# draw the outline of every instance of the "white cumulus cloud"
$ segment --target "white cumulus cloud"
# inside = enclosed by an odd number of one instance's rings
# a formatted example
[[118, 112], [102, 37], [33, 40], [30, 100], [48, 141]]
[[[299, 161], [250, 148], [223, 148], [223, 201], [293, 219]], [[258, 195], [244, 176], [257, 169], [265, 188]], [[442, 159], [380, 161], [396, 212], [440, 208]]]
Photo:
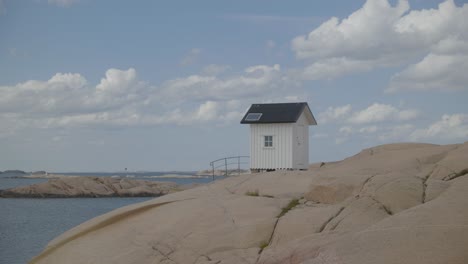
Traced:
[[196, 114], [197, 119], [204, 120], [214, 120], [218, 115], [219, 107], [220, 107], [219, 103], [212, 101], [208, 101], [202, 104], [201, 104]]
[[311, 32], [307, 35], [296, 37], [292, 42], [292, 47], [298, 59], [346, 58], [350, 61], [356, 62], [376, 62], [380, 60], [387, 61], [387, 57], [403, 57], [401, 53], [397, 49], [406, 46], [412, 46], [407, 43], [402, 43], [395, 29], [395, 26], [401, 18], [409, 9], [409, 5], [407, 1], [399, 1], [396, 7], [392, 7], [387, 0], [368, 0], [361, 9], [357, 10], [348, 17], [340, 21], [337, 17], [333, 17]]
[[427, 128], [415, 130], [410, 136], [412, 140], [425, 140], [432, 139], [455, 140], [468, 140], [468, 114], [458, 113], [460, 114], [444, 114], [441, 119], [428, 126]]
[[410, 120], [416, 118], [419, 114], [418, 110], [410, 109], [400, 109], [391, 105], [386, 104], [374, 103], [365, 109], [353, 113], [347, 121], [350, 123], [358, 124], [362, 124], [378, 122], [387, 121], [405, 121]]
[[152, 85], [140, 80], [135, 69], [109, 69], [99, 83], [92, 85], [81, 75], [76, 73], [57, 73], [48, 80], [31, 80], [8, 86], [0, 86], [0, 122], [12, 125], [7, 129], [0, 129], [0, 137], [9, 136], [22, 129], [31, 128], [46, 128], [88, 126], [98, 127], [107, 126], [152, 126], [164, 124], [187, 125], [208, 123], [223, 124], [239, 121], [249, 104], [255, 102], [284, 100], [284, 98], [299, 99], [290, 93], [295, 91], [278, 66], [257, 65], [246, 68], [243, 74], [233, 75], [226, 77], [199, 75], [193, 75], [167, 81], [159, 85]]
[[[435, 9], [411, 10], [408, 0], [399, 0], [395, 6], [391, 5], [388, 0], [367, 0], [365, 4], [359, 9], [343, 19], [333, 17], [306, 35], [302, 35], [293, 39], [291, 43], [292, 49], [298, 59], [305, 60], [308, 64], [300, 72], [299, 76], [303, 79], [315, 80], [322, 79], [332, 79], [351, 73], [370, 71], [376, 68], [397, 65], [406, 65], [422, 57], [422, 61], [410, 66], [402, 72], [395, 75], [387, 91], [396, 91], [410, 89], [416, 90], [443, 89], [458, 89], [465, 88], [466, 77], [459, 73], [467, 70], [466, 58], [468, 43], [468, 19], [468, 5], [456, 6], [453, 0], [447, 0], [443, 2]], [[439, 80], [434, 84], [433, 79]]]
[[[319, 113], [318, 116], [319, 123], [323, 124], [332, 122], [339, 123], [361, 124], [365, 124], [386, 121], [406, 121], [416, 119], [421, 113], [415, 109], [402, 109], [388, 104], [374, 103], [365, 109], [353, 111], [353, 108], [350, 104], [336, 107], [329, 107], [324, 111]], [[368, 129], [366, 132], [370, 132]]]
[[212, 100], [229, 100], [239, 98], [256, 97], [268, 95], [279, 92], [286, 88], [285, 84], [288, 80], [284, 77], [278, 64], [272, 66], [262, 65], [252, 66], [245, 69], [244, 74], [233, 76], [226, 78], [220, 78], [215, 76], [192, 75], [187, 77], [170, 80], [162, 84], [161, 91], [161, 95], [166, 98], [174, 100], [185, 100], [188, 98], [201, 101]]
[[334, 79], [341, 76], [350, 74], [358, 72], [363, 72], [368, 71], [372, 68], [372, 64], [362, 61], [354, 60], [343, 57], [339, 58], [328, 58], [317, 61], [307, 66], [299, 72], [299, 79], [309, 80]]
[[325, 123], [345, 118], [346, 117], [351, 113], [352, 108], [350, 104], [346, 105], [337, 107], [328, 107], [326, 111], [319, 113], [318, 116], [319, 123]]
[[[386, 92], [394, 92], [403, 90], [422, 91], [431, 90], [452, 91], [468, 89], [468, 60], [468, 51], [466, 54], [454, 55], [445, 55], [429, 54], [421, 61], [415, 64], [409, 66], [401, 72], [394, 75]], [[466, 44], [468, 48], [468, 42]]]

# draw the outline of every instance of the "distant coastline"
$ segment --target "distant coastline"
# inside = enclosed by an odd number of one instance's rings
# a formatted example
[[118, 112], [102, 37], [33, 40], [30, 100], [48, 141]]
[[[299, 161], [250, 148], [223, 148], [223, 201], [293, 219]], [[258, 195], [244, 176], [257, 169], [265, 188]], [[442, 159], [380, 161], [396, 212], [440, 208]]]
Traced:
[[[11, 170], [6, 173], [2, 173], [1, 178], [4, 179], [17, 180], [16, 184], [8, 184], [2, 188], [0, 184], [0, 197], [9, 198], [68, 198], [91, 197], [146, 197], [150, 196], [154, 197], [189, 188], [212, 181], [213, 175], [213, 170], [182, 172], [112, 172], [55, 172], [51, 173], [44, 171], [26, 172], [19, 170]], [[225, 172], [220, 170], [214, 170], [214, 177], [217, 179], [226, 177]], [[228, 176], [232, 174], [238, 175], [239, 171], [234, 172], [228, 170]], [[20, 184], [23, 180], [26, 184]], [[193, 181], [198, 182], [193, 185]]]
[[[123, 178], [156, 179], [165, 179], [169, 178], [182, 179], [196, 179], [226, 176], [226, 172], [223, 170], [214, 170], [216, 171], [209, 170], [191, 171], [183, 172], [185, 171], [163, 172], [69, 172], [48, 172], [44, 171], [28, 172], [20, 170], [8, 170], [0, 174], [6, 174], [2, 177], [8, 178], [29, 179], [56, 179], [78, 177], [100, 177]], [[233, 175], [250, 173], [248, 170], [239, 170], [241, 171], [235, 170], [228, 170], [227, 175]]]
[[[97, 176], [96, 174], [96, 177], [100, 177], [123, 178], [177, 178], [188, 178], [186, 179], [195, 178], [202, 178], [211, 177], [211, 175], [194, 175], [172, 174], [157, 175], [141, 176], [137, 176], [133, 174], [129, 174], [127, 175], [123, 175], [101, 176]], [[60, 179], [64, 178], [83, 177], [91, 177], [87, 175], [77, 175], [61, 174], [49, 173], [47, 174], [29, 174], [12, 176], [9, 178], [14, 178], [37, 179]]]
[[40, 183], [1, 190], [0, 191], [0, 197], [7, 198], [76, 198], [87, 197], [91, 198], [106, 197], [155, 197], [190, 188], [189, 186], [181, 186], [173, 182], [168, 182], [148, 181], [135, 179], [104, 177], [75, 176], [53, 175], [45, 175], [42, 177], [49, 177], [47, 182]]
[[[122, 175], [102, 176], [94, 176], [99, 177], [122, 178], [133, 178], [146, 179], [144, 178], [151, 179], [167, 179], [171, 178], [178, 179], [195, 179], [212, 177], [212, 175], [195, 175], [173, 174], [156, 175], [142, 176], [137, 176], [133, 174], [126, 175]], [[48, 173], [49, 174], [26, 174], [11, 176], [7, 178], [26, 179], [61, 179], [65, 178], [84, 177], [91, 177], [87, 175], [76, 175]], [[221, 175], [214, 175], [217, 176], [223, 176]]]

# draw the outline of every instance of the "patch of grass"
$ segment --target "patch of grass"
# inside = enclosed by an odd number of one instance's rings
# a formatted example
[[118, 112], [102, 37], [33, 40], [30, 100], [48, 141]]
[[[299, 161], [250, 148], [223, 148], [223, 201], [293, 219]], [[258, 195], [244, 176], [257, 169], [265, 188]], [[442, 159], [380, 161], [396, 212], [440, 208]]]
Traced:
[[259, 248], [260, 246], [259, 254], [270, 244], [266, 241], [264, 241], [260, 244]]
[[282, 208], [282, 209], [281, 213], [277, 216], [279, 218], [283, 216], [289, 211], [293, 208], [297, 206], [299, 204], [299, 200], [297, 199], [292, 199], [286, 207]]
[[254, 196], [258, 197], [259, 195], [259, 190], [257, 189], [254, 191], [247, 191], [245, 194], [245, 195], [250, 196]]
[[261, 194], [262, 197], [273, 198], [275, 197], [272, 195], [263, 194], [262, 196]]

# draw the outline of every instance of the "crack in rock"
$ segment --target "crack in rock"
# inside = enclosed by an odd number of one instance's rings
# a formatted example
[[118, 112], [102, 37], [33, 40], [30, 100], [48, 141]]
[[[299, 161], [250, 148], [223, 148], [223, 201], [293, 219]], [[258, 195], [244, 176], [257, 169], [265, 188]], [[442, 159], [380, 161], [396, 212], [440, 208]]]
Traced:
[[377, 173], [373, 175], [365, 180], [361, 187], [360, 192], [359, 190], [358, 196], [360, 195], [364, 188], [366, 184], [376, 176], [380, 174], [378, 174]]
[[468, 168], [466, 168], [462, 170], [461, 171], [452, 173], [444, 177], [442, 180], [447, 181], [449, 181], [457, 178], [460, 177], [464, 176], [468, 174]]
[[[274, 235], [277, 225], [279, 221], [280, 217], [276, 219], [274, 226], [269, 239], [268, 241], [268, 245], [266, 246], [269, 246], [270, 245]], [[261, 248], [258, 253], [257, 259], [256, 259], [255, 263], [258, 263], [259, 260], [264, 249], [265, 248]]]
[[389, 215], [393, 215], [393, 212], [382, 203], [373, 197], [369, 196], [369, 198], [373, 200], [375, 202], [380, 205], [383, 210]]
[[[268, 245], [266, 246], [270, 246], [272, 241], [278, 224], [280, 219], [285, 216], [285, 215], [290, 211], [295, 207], [293, 207], [289, 209], [288, 212], [287, 212], [279, 217], [277, 217], [277, 218], [274, 225], [270, 236], [268, 241]], [[255, 263], [259, 263], [258, 262], [264, 249], [262, 247], [259, 252], [256, 260]]]
[[167, 260], [168, 260], [174, 263], [178, 264], [179, 263], [169, 257], [174, 251], [170, 248], [168, 249], [172, 250], [167, 254], [164, 253], [155, 246], [152, 246], [152, 249], [156, 251]]
[[338, 226], [345, 218], [343, 218], [339, 220], [335, 225], [330, 228], [331, 231], [335, 230]]
[[435, 170], [436, 167], [434, 167], [427, 175], [424, 179], [423, 177], [422, 185], [423, 183], [423, 187], [422, 200], [421, 198], [422, 203], [425, 203], [426, 198], [427, 182], [430, 177]]
[[341, 214], [341, 213], [345, 208], [346, 207], [341, 207], [336, 214], [331, 217], [326, 221], [324, 222], [320, 228], [318, 233], [320, 233], [324, 231], [326, 227], [330, 222]]

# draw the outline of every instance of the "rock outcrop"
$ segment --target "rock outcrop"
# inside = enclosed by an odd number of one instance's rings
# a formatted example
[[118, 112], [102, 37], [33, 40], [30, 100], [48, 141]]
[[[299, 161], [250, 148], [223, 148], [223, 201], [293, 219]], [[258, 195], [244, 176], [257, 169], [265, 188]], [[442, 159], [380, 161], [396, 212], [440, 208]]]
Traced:
[[456, 145], [404, 144], [390, 144], [367, 149], [356, 155], [342, 161], [311, 166], [310, 171], [260, 173], [256, 174], [236, 176], [192, 189], [167, 195], [145, 202], [121, 208], [86, 222], [68, 231], [52, 241], [42, 253], [33, 259], [30, 263], [193, 263], [197, 264], [232, 263], [338, 263], [342, 264], [439, 263], [463, 264], [468, 261], [468, 143]]
[[1, 173], [6, 174], [26, 174], [26, 172], [21, 170], [8, 170], [1, 172], [0, 170], [0, 174], [3, 174]]
[[46, 182], [27, 186], [13, 188], [4, 190], [0, 190], [0, 197], [29, 198], [61, 198], [84, 197], [151, 197], [164, 195], [178, 190], [178, 185], [174, 183], [124, 179], [119, 179], [107, 177], [83, 177], [73, 176], [67, 177], [66, 176], [56, 179], [51, 179]]

